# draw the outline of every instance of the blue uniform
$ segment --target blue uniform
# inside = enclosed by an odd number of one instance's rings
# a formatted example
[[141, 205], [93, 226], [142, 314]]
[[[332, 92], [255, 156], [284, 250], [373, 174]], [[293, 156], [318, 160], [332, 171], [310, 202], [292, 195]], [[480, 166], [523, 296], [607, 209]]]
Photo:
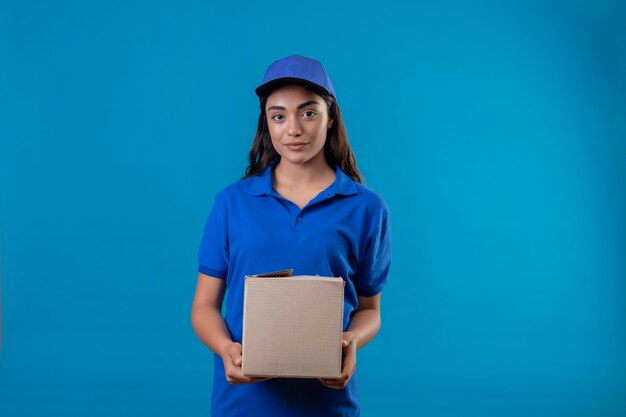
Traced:
[[[279, 195], [273, 188], [273, 163], [260, 175], [235, 182], [216, 194], [213, 207], [206, 222], [199, 250], [199, 272], [225, 280], [226, 288], [224, 318], [233, 341], [242, 343], [244, 276], [292, 268], [294, 275], [313, 275], [343, 277], [346, 282], [345, 288], [343, 325], [346, 332], [353, 314], [358, 307], [358, 296], [372, 296], [381, 292], [388, 278], [391, 260], [389, 210], [383, 199], [369, 188], [354, 181], [335, 165], [336, 180], [301, 209], [295, 204]], [[338, 390], [323, 386], [317, 379], [298, 379], [276, 378], [253, 384], [231, 385], [225, 378], [223, 363], [219, 355], [214, 355], [214, 377], [211, 414], [215, 417], [230, 416], [358, 416], [360, 412], [357, 385], [357, 371], [353, 375], [346, 388]]]

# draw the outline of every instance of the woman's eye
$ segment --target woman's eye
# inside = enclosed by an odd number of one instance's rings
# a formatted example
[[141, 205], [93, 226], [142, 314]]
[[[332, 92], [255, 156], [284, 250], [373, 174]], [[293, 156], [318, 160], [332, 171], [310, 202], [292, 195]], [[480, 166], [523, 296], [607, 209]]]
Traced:
[[279, 114], [277, 114], [271, 117], [274, 120], [279, 121], [283, 119], [283, 116]]
[[316, 112], [312, 111], [305, 111], [303, 114], [307, 117], [314, 117], [316, 114]]

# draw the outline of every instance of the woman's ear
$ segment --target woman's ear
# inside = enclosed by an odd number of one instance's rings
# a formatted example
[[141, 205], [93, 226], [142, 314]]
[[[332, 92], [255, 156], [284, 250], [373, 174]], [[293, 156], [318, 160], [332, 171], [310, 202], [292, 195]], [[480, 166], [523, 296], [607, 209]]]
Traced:
[[328, 127], [326, 128], [330, 129], [332, 127], [333, 123], [333, 119], [329, 118], [328, 125]]

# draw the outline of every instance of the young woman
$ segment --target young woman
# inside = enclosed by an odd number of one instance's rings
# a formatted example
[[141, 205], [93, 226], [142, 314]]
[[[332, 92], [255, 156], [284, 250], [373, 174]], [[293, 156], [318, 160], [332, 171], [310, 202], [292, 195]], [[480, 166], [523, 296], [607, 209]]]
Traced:
[[[195, 332], [205, 345], [215, 353], [212, 407], [212, 416], [358, 416], [360, 412], [357, 388], [356, 356], [358, 350], [374, 338], [380, 327], [380, 303], [381, 291], [388, 278], [391, 257], [389, 211], [383, 199], [363, 184], [348, 141], [333, 87], [320, 62], [294, 54], [275, 62], [268, 68], [263, 82], [256, 90], [261, 106], [257, 132], [250, 151], [250, 163], [243, 178], [218, 192], [205, 225], [200, 247], [198, 281], [192, 308], [192, 322]], [[343, 365], [341, 378], [333, 380], [244, 377], [241, 368], [244, 275], [294, 268], [294, 275], [340, 276], [345, 278], [344, 300]], [[226, 293], [225, 313], [222, 317], [222, 302]]]

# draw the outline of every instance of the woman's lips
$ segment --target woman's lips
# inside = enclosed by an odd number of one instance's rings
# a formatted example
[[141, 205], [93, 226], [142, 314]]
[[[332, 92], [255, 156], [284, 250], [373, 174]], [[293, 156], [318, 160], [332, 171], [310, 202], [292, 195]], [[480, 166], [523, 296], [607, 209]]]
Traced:
[[298, 151], [302, 149], [308, 143], [300, 142], [294, 142], [285, 144], [290, 150], [294, 151]]

